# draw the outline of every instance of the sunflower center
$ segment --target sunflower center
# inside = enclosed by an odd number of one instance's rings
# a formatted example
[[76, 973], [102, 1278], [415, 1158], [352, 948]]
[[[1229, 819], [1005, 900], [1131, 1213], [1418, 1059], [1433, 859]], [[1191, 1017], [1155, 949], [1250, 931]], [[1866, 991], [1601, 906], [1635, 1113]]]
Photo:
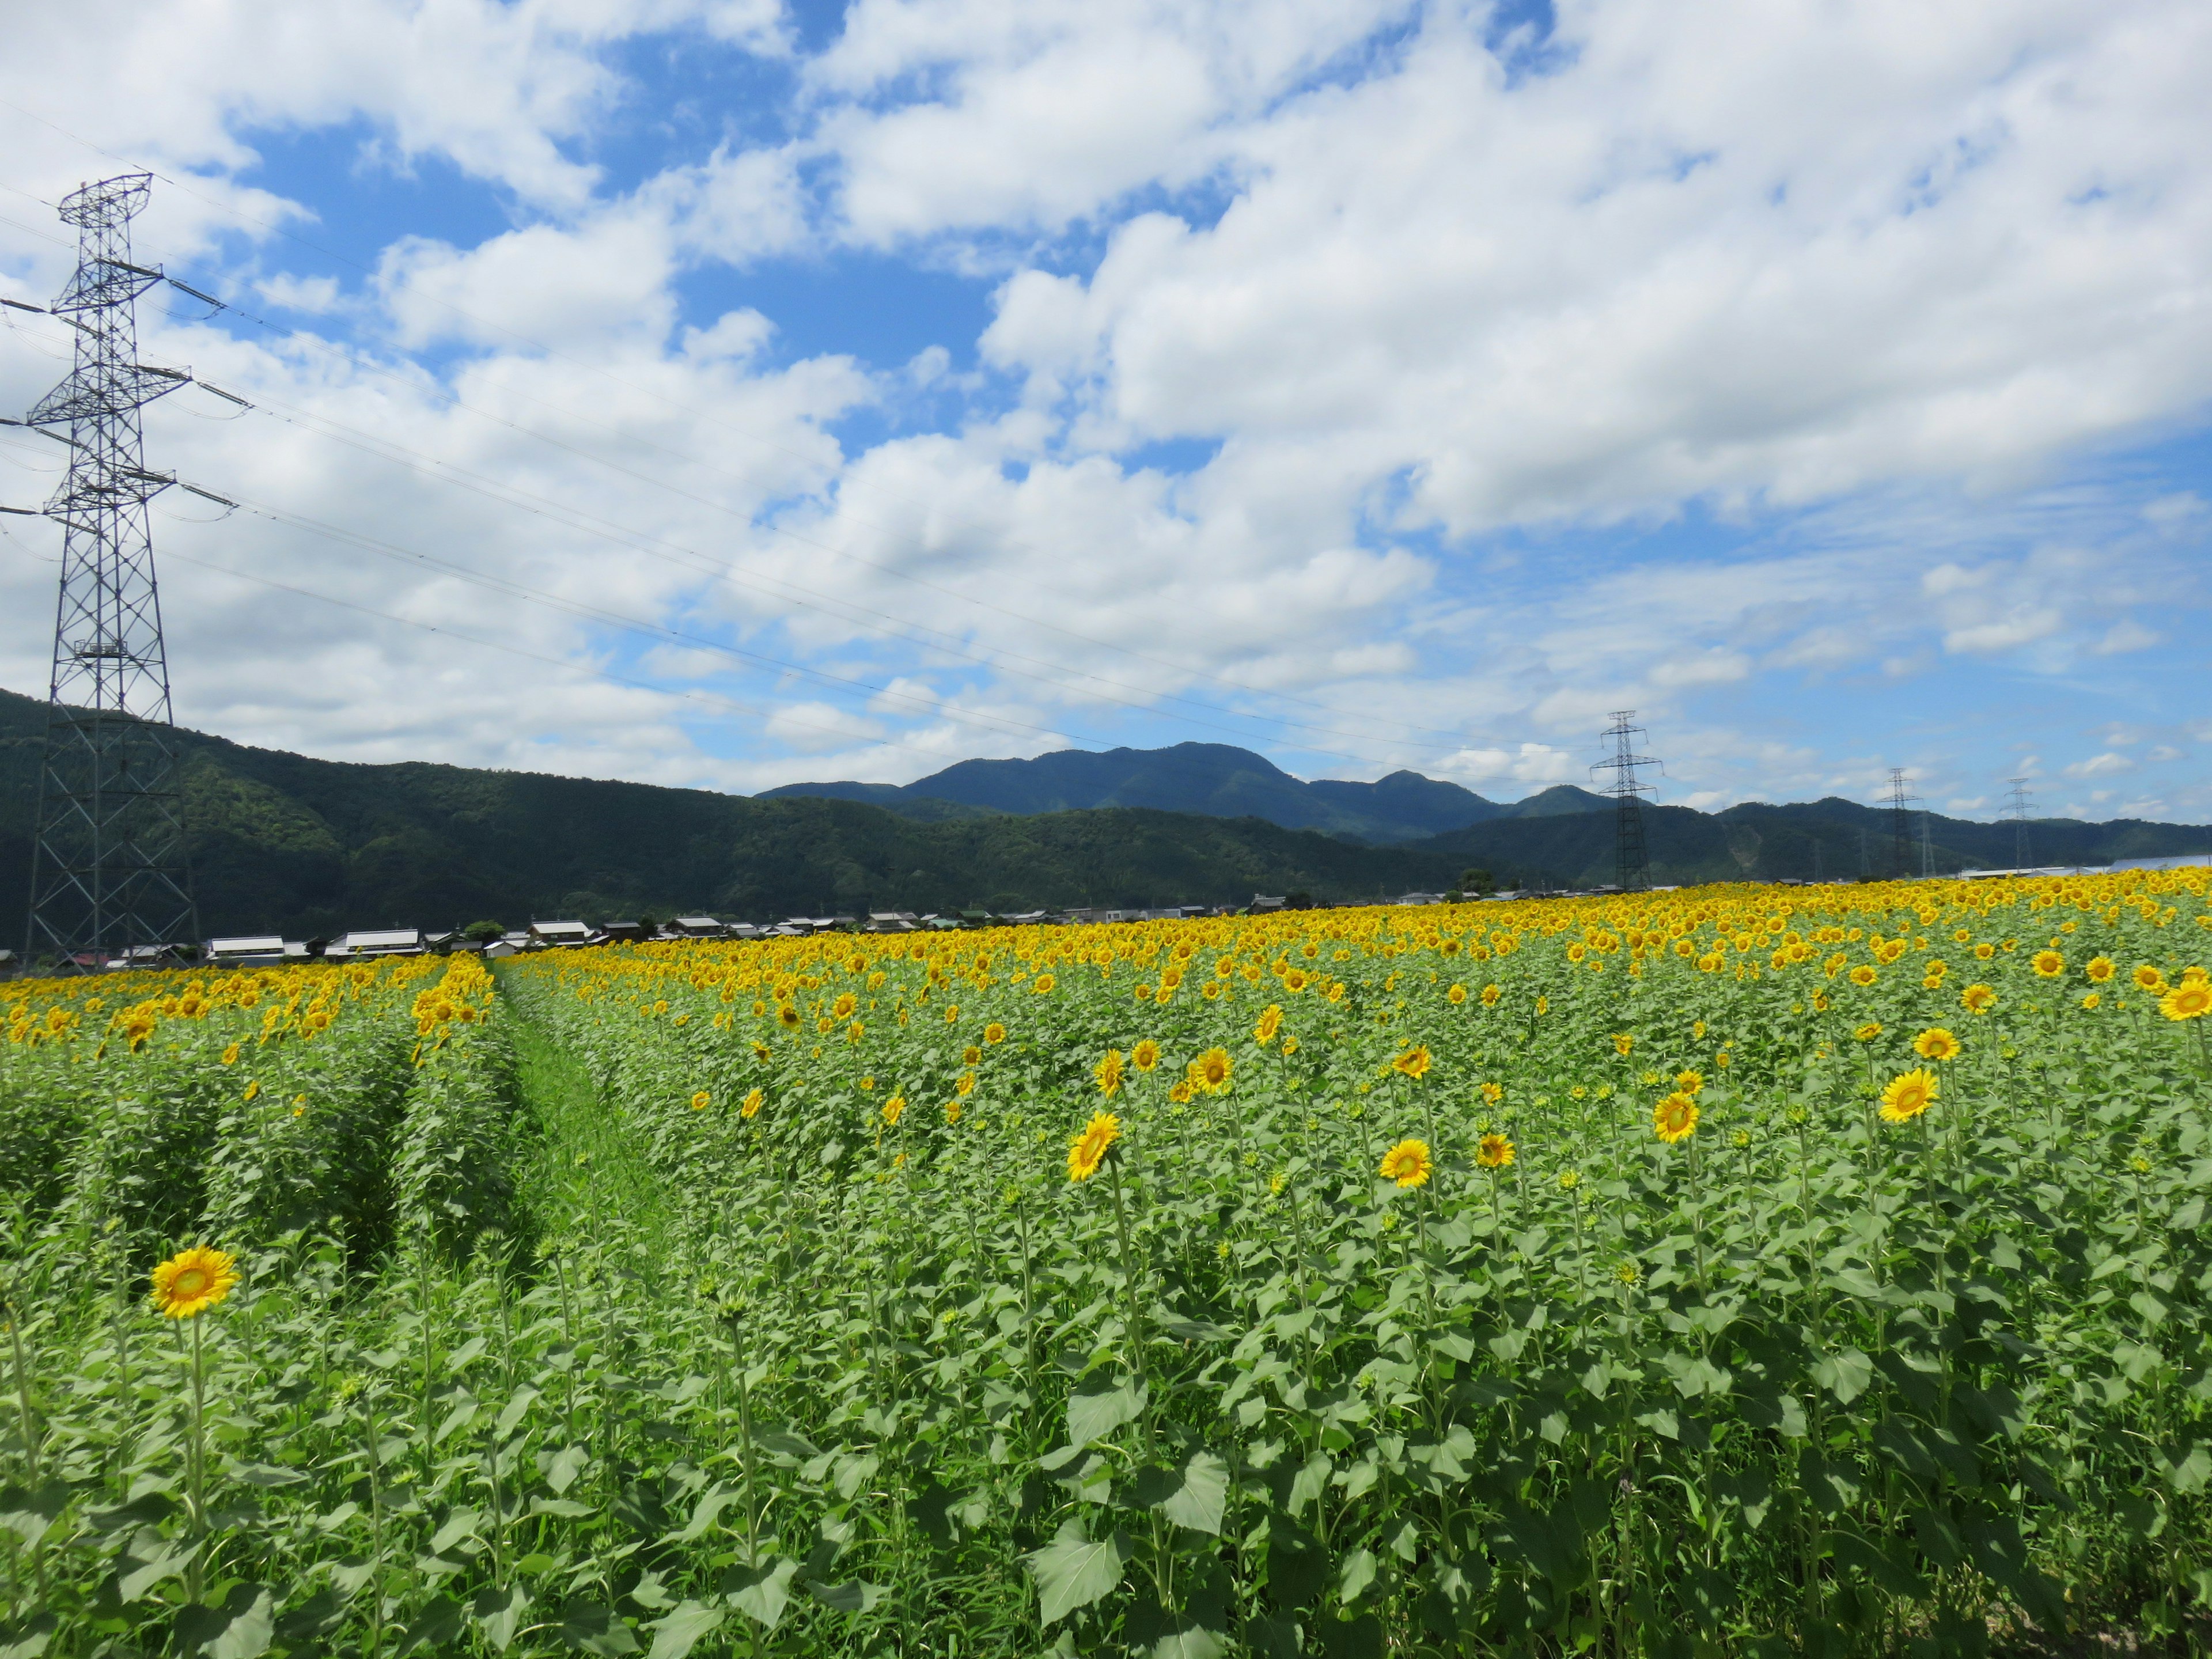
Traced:
[[210, 1276], [204, 1268], [191, 1267], [182, 1271], [172, 1283], [173, 1294], [184, 1298], [194, 1298], [204, 1293], [211, 1283]]

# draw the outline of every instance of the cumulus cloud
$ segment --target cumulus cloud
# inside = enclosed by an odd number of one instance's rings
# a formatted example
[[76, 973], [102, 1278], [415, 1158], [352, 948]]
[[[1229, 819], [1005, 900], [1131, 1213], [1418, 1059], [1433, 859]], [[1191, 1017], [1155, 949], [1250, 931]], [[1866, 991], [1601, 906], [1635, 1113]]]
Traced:
[[[971, 755], [1202, 736], [1344, 777], [1409, 766], [1474, 784], [1580, 781], [1612, 710], [1638, 709], [1692, 801], [1878, 787], [1905, 760], [1932, 797], [1982, 803], [2021, 720], [2069, 776], [2111, 771], [2112, 713], [2179, 741], [2160, 696], [2203, 605], [2202, 479], [2097, 464], [2127, 438], [2197, 419], [2212, 387], [2212, 324], [2196, 292], [2212, 248], [2211, 16], [2174, 0], [1976, 0], [1909, 19], [1890, 9], [1577, 0], [1529, 58], [1480, 3], [859, 0], [811, 56], [773, 0], [364, 0], [325, 16], [248, 0], [94, 4], [24, 19], [14, 46], [46, 67], [45, 111], [93, 143], [173, 173], [142, 232], [308, 327], [288, 337], [149, 312], [145, 347], [253, 400], [251, 416], [179, 397], [149, 414], [155, 457], [259, 510], [215, 526], [165, 502], [161, 545], [208, 566], [165, 594], [182, 641], [181, 712], [235, 735], [362, 758], [416, 755], [744, 787], [816, 775], [896, 780]], [[39, 120], [0, 109], [20, 183], [48, 202], [106, 160]], [[59, 286], [73, 252], [42, 206], [0, 228], [0, 290], [38, 299]], [[25, 405], [58, 376], [66, 331], [31, 323], [0, 354], [0, 402]], [[433, 202], [450, 173], [465, 207], [402, 224], [352, 213], [363, 179], [409, 181]], [[52, 572], [28, 551], [5, 566], [0, 602], [33, 617]], [[325, 178], [256, 169], [295, 138], [351, 154]], [[9, 500], [49, 489], [54, 456], [0, 443]], [[950, 279], [977, 302], [932, 335], [901, 309]], [[46, 642], [33, 627], [0, 636], [0, 677], [38, 684]], [[367, 249], [368, 272], [336, 276], [276, 228]], [[755, 89], [718, 107], [672, 56]]]

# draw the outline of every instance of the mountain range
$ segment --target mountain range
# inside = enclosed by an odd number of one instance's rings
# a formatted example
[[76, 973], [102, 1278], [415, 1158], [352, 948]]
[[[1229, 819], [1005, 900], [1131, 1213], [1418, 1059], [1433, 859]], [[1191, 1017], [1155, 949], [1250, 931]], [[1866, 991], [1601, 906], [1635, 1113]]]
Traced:
[[1405, 843], [1498, 818], [1565, 815], [1607, 808], [1608, 799], [1571, 786], [1557, 786], [1517, 803], [1500, 804], [1454, 784], [1401, 769], [1373, 782], [1297, 779], [1256, 753], [1231, 745], [1188, 742], [1158, 750], [1060, 750], [1025, 760], [968, 760], [903, 787], [848, 781], [793, 784], [763, 792], [761, 799], [815, 797], [863, 801], [927, 823], [985, 813], [1025, 815], [1115, 808], [1139, 808], [1231, 818], [1253, 816], [1279, 825], [1378, 845]]
[[[180, 729], [177, 734], [196, 891], [206, 933], [326, 934], [348, 927], [708, 913], [750, 920], [863, 911], [1244, 902], [1256, 891], [1347, 902], [1453, 886], [1470, 867], [1488, 870], [1500, 885], [1592, 886], [1613, 879], [1615, 826], [1608, 799], [1564, 787], [1506, 806], [1409, 773], [1367, 784], [1301, 782], [1249, 752], [1217, 744], [966, 763], [946, 770], [969, 799], [895, 791], [896, 799], [781, 790], [757, 797], [417, 763], [368, 765], [321, 760]], [[1887, 874], [1894, 853], [1887, 812], [1833, 798], [1800, 805], [1742, 805], [1714, 815], [1669, 805], [1644, 809], [1652, 880], [1665, 883]], [[45, 703], [0, 690], [0, 945], [23, 939]], [[2029, 825], [2035, 861], [2083, 864], [2212, 850], [2212, 827], [2039, 819]], [[2015, 827], [1931, 817], [1930, 852], [1937, 872], [2009, 863]], [[1408, 834], [1470, 811], [1478, 816], [1437, 833]]]

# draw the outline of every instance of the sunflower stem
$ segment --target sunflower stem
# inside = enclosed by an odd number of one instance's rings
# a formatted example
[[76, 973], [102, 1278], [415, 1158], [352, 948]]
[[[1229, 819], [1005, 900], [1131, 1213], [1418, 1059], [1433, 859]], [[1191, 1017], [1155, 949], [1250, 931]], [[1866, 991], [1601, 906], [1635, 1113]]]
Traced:
[[191, 1332], [190, 1351], [191, 1377], [191, 1443], [188, 1454], [187, 1477], [194, 1547], [186, 1564], [187, 1599], [197, 1603], [202, 1594], [204, 1547], [208, 1529], [205, 1501], [204, 1378], [204, 1342], [199, 1316], [188, 1317]]
[[[7, 1304], [21, 1433], [27, 1464], [29, 1490], [35, 1494], [42, 1483], [40, 1439], [33, 1432], [34, 1421], [20, 1312], [12, 1302]], [[48, 1599], [43, 1531], [33, 1550], [33, 1572], [40, 1602]]]

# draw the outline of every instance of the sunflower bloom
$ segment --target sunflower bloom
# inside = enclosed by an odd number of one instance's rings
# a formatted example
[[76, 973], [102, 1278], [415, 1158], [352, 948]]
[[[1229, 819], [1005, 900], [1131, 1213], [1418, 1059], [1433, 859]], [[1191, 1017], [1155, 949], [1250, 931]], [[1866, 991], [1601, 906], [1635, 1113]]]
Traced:
[[1910, 1121], [1927, 1111], [1940, 1094], [1940, 1082], [1935, 1074], [1922, 1067], [1897, 1076], [1882, 1090], [1879, 1115], [1887, 1121], [1899, 1124]]
[[1945, 1061], [1955, 1059], [1962, 1051], [1962, 1046], [1952, 1032], [1944, 1028], [1931, 1028], [1918, 1034], [1913, 1042], [1914, 1051], [1923, 1059], [1937, 1061]]
[[895, 1094], [887, 1100], [881, 1109], [882, 1120], [888, 1125], [896, 1126], [899, 1121], [906, 1105], [902, 1096]]
[[1876, 969], [1870, 965], [1862, 964], [1850, 969], [1848, 976], [1852, 983], [1863, 988], [1872, 985], [1878, 976]]
[[1985, 984], [1978, 983], [1969, 986], [1960, 995], [1961, 1005], [1969, 1012], [1978, 1015], [1987, 1012], [1996, 1005], [1998, 999], [1992, 988]]
[[2048, 978], [2058, 977], [2065, 972], [2065, 959], [2057, 951], [2046, 949], [2037, 953], [2032, 959], [2032, 965], [2038, 976]]
[[155, 1307], [172, 1320], [193, 1318], [223, 1301], [240, 1280], [234, 1255], [203, 1246], [186, 1249], [153, 1269], [150, 1291]]
[[1000, 1023], [994, 1021], [987, 1024], [984, 1033], [984, 1039], [987, 1045], [994, 1045], [1003, 1041], [1006, 1035], [1006, 1028]]
[[1480, 1000], [1485, 1006], [1494, 1006], [1500, 1000], [1503, 994], [1501, 988], [1494, 983], [1486, 985], [1480, 994]]
[[1160, 1057], [1159, 1045], [1156, 1041], [1147, 1038], [1139, 1041], [1132, 1051], [1131, 1062], [1139, 1073], [1149, 1073], [1158, 1066]]
[[1280, 1006], [1270, 1004], [1262, 1012], [1255, 1024], [1254, 1033], [1255, 1039], [1263, 1046], [1273, 1042], [1280, 1029], [1283, 1016]]
[[757, 1115], [764, 1103], [764, 1093], [760, 1088], [755, 1088], [747, 1094], [741, 1106], [741, 1115], [746, 1119], [750, 1119]]
[[2168, 1020], [2181, 1021], [2203, 1018], [2212, 1010], [2212, 988], [2202, 981], [2185, 981], [2165, 993], [2158, 1003], [2161, 1012]]
[[704, 1111], [711, 1105], [711, 1095], [707, 1090], [701, 1090], [695, 1092], [690, 1100], [691, 1109], [696, 1111]]
[[1699, 1118], [1699, 1110], [1693, 1096], [1678, 1089], [1666, 1097], [1655, 1108], [1653, 1120], [1655, 1133], [1662, 1142], [1671, 1146], [1686, 1139], [1694, 1133]]
[[1431, 1065], [1431, 1051], [1425, 1045], [1418, 1045], [1397, 1057], [1391, 1062], [1392, 1069], [1412, 1079], [1419, 1079], [1425, 1076]]
[[1877, 1022], [1867, 1022], [1856, 1028], [1853, 1034], [1855, 1038], [1863, 1042], [1870, 1042], [1882, 1034], [1883, 1027]]
[[2100, 954], [2092, 958], [2085, 966], [2085, 975], [2092, 983], [2101, 985], [2112, 980], [2117, 972], [2117, 964], [2108, 957]]
[[1231, 1060], [1224, 1049], [1216, 1047], [1205, 1051], [1189, 1064], [1191, 1081], [1208, 1092], [1217, 1093], [1227, 1089], [1232, 1071]]
[[2149, 963], [2140, 964], [2134, 971], [2132, 977], [2136, 986], [2142, 990], [2155, 994], [2163, 993], [2167, 988], [2161, 970]]
[[1101, 1095], [1109, 1097], [1117, 1093], [1124, 1079], [1122, 1054], [1117, 1049], [1110, 1048], [1096, 1067], [1094, 1074]]
[[1476, 1162], [1483, 1169], [1495, 1170], [1512, 1165], [1516, 1158], [1516, 1149], [1511, 1140], [1502, 1133], [1492, 1133], [1480, 1137], [1476, 1153]]
[[1067, 1168], [1070, 1182], [1085, 1182], [1096, 1174], [1121, 1134], [1120, 1119], [1111, 1113], [1095, 1114], [1084, 1130], [1071, 1141], [1067, 1155]]
[[1635, 1040], [1632, 1034], [1625, 1032], [1613, 1034], [1612, 1042], [1617, 1054], [1624, 1058], [1629, 1057], [1633, 1050]]
[[1422, 1186], [1429, 1180], [1433, 1167], [1427, 1142], [1416, 1138], [1408, 1138], [1399, 1142], [1385, 1154], [1379, 1167], [1379, 1173], [1383, 1178], [1394, 1181], [1401, 1189], [1410, 1189]]

